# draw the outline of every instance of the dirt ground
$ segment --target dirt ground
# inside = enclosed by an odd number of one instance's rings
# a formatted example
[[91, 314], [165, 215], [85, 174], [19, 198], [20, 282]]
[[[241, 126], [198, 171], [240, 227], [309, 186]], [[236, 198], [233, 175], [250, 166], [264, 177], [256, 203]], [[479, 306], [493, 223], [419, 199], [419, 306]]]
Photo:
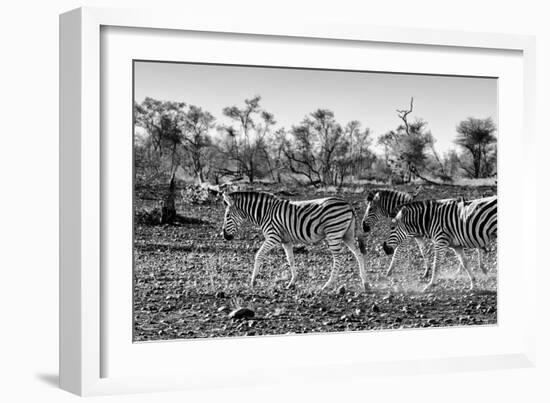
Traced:
[[[332, 260], [324, 245], [295, 246], [295, 257], [298, 273], [298, 281], [293, 289], [285, 290], [290, 275], [283, 248], [274, 250], [261, 270], [254, 290], [248, 288], [255, 254], [263, 239], [261, 232], [247, 225], [241, 230], [233, 241], [225, 241], [220, 235], [225, 207], [220, 203], [199, 205], [179, 203], [177, 212], [193, 223], [162, 226], [135, 224], [134, 307], [134, 341], [188, 338], [267, 335], [322, 332], [497, 324], [497, 252], [496, 243], [482, 256], [489, 275], [482, 274], [477, 267], [475, 250], [467, 251], [467, 256], [476, 278], [476, 290], [470, 291], [466, 273], [457, 271], [459, 263], [451, 250], [440, 267], [439, 283], [429, 293], [420, 293], [428, 280], [422, 278], [424, 264], [414, 241], [407, 242], [390, 279], [384, 275], [391, 259], [379, 247], [389, 232], [389, 223], [381, 223], [365, 237], [367, 245], [366, 266], [371, 289], [365, 293], [360, 292], [360, 281], [357, 264], [352, 254], [348, 253], [334, 292], [319, 292], [320, 288], [329, 277]], [[478, 197], [495, 193], [496, 188], [424, 187], [419, 198]], [[363, 217], [365, 192], [356, 189], [339, 195], [353, 202], [359, 221]], [[241, 319], [230, 318], [229, 312], [242, 307], [252, 309], [254, 316]], [[137, 209], [150, 207], [154, 201], [137, 191], [135, 204]], [[290, 198], [295, 199], [317, 198], [336, 193], [319, 191]], [[431, 249], [427, 257], [431, 263]]]

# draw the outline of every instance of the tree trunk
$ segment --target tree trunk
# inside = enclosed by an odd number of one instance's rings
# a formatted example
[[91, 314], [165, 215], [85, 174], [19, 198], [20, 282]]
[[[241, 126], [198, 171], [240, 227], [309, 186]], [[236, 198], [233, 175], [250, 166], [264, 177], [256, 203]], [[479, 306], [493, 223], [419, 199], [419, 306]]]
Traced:
[[175, 172], [173, 172], [170, 179], [169, 186], [168, 190], [160, 204], [161, 213], [160, 218], [160, 224], [168, 224], [173, 223], [177, 216], [176, 212], [175, 203], [176, 194], [175, 179]]

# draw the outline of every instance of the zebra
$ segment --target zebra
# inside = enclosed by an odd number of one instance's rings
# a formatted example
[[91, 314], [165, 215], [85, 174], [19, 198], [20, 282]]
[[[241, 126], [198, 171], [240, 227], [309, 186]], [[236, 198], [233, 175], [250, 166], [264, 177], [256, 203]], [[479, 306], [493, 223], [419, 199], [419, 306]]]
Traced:
[[452, 248], [459, 259], [461, 267], [467, 272], [470, 282], [470, 289], [474, 289], [474, 278], [465, 258], [463, 248], [472, 248], [485, 249], [497, 234], [497, 196], [483, 198], [467, 201], [459, 199], [414, 201], [401, 207], [393, 221], [391, 232], [387, 240], [383, 244], [383, 248], [387, 255], [392, 254], [397, 246], [408, 236], [423, 236], [432, 239], [434, 243], [434, 258], [431, 279], [423, 291], [427, 290], [435, 284], [437, 265], [443, 251], [448, 247]]
[[322, 288], [324, 290], [332, 286], [337, 276], [341, 262], [340, 257], [344, 250], [342, 243], [352, 252], [358, 262], [363, 291], [367, 290], [368, 286], [364, 265], [364, 255], [366, 251], [363, 241], [359, 239], [359, 249], [355, 243], [355, 227], [356, 219], [354, 211], [349, 203], [341, 198], [333, 197], [302, 201], [291, 201], [280, 198], [270, 193], [262, 192], [223, 192], [223, 200], [226, 207], [223, 225], [223, 235], [226, 240], [232, 240], [238, 228], [245, 219], [261, 228], [265, 239], [256, 255], [250, 285], [254, 287], [256, 277], [268, 251], [278, 245], [282, 245], [290, 267], [291, 279], [287, 286], [287, 290], [295, 284], [297, 276], [293, 253], [293, 243], [311, 244], [322, 240], [326, 241], [333, 258], [332, 270], [329, 278]]
[[[414, 200], [418, 195], [421, 189], [419, 186], [413, 195], [400, 191], [386, 189], [369, 192], [366, 199], [366, 210], [362, 222], [362, 227], [364, 232], [369, 232], [374, 225], [382, 218], [389, 218], [393, 219], [401, 206]], [[414, 237], [422, 257], [424, 265], [424, 272], [423, 277], [427, 277], [429, 270], [428, 264], [424, 252], [425, 243], [422, 237]], [[397, 253], [392, 256], [390, 264], [386, 272], [386, 276], [390, 276], [394, 267]]]

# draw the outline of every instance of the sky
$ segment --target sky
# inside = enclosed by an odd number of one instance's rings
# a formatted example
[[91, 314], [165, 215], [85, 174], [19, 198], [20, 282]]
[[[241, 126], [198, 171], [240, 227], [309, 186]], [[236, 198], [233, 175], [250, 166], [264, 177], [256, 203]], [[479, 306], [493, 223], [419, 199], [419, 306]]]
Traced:
[[301, 122], [306, 115], [319, 108], [333, 110], [337, 121], [343, 125], [352, 120], [360, 121], [363, 127], [369, 127], [375, 139], [402, 123], [395, 109], [409, 109], [410, 97], [414, 97], [414, 111], [408, 116], [422, 118], [435, 139], [435, 147], [439, 154], [456, 147], [453, 142], [457, 124], [468, 117], [483, 118], [491, 117], [498, 126], [497, 79], [487, 78], [341, 71], [217, 65], [208, 65], [138, 61], [134, 67], [134, 100], [139, 103], [146, 97], [169, 101], [178, 101], [202, 107], [213, 115], [219, 124], [231, 122], [221, 114], [224, 107], [234, 105], [242, 107], [245, 99], [258, 95], [262, 96], [261, 107], [273, 114], [277, 123], [276, 128], [283, 127], [287, 129]]

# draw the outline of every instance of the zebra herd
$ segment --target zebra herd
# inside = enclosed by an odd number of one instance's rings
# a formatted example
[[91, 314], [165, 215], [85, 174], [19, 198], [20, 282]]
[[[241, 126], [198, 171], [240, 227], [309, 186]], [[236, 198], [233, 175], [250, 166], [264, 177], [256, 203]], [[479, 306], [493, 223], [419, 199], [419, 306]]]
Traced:
[[[291, 277], [287, 289], [295, 284], [297, 276], [293, 253], [293, 243], [312, 244], [324, 240], [333, 257], [332, 271], [322, 290], [331, 288], [336, 280], [341, 263], [345, 245], [354, 255], [358, 264], [362, 287], [365, 292], [369, 287], [365, 270], [366, 250], [362, 236], [356, 237], [357, 219], [351, 204], [342, 198], [334, 197], [302, 201], [290, 201], [265, 192], [223, 192], [223, 200], [226, 207], [223, 225], [223, 235], [226, 240], [232, 239], [243, 221], [247, 220], [262, 229], [265, 240], [256, 254], [251, 283], [252, 287], [268, 252], [278, 245], [282, 245], [290, 267]], [[459, 270], [464, 268], [470, 280], [470, 289], [474, 289], [474, 276], [464, 256], [463, 248], [474, 248], [478, 250], [478, 259], [481, 270], [486, 273], [481, 264], [480, 251], [486, 249], [497, 234], [497, 196], [471, 200], [461, 198], [438, 200], [415, 200], [418, 193], [410, 194], [393, 190], [378, 190], [369, 193], [366, 199], [366, 209], [361, 225], [364, 232], [368, 232], [382, 217], [392, 219], [391, 231], [382, 246], [387, 255], [394, 255], [386, 274], [390, 276], [394, 266], [396, 253], [405, 239], [413, 237], [421, 252], [424, 264], [424, 277], [428, 276], [429, 268], [424, 251], [428, 240], [434, 243], [434, 254], [431, 278], [424, 292], [436, 284], [438, 264], [446, 247], [453, 249], [460, 263]]]

